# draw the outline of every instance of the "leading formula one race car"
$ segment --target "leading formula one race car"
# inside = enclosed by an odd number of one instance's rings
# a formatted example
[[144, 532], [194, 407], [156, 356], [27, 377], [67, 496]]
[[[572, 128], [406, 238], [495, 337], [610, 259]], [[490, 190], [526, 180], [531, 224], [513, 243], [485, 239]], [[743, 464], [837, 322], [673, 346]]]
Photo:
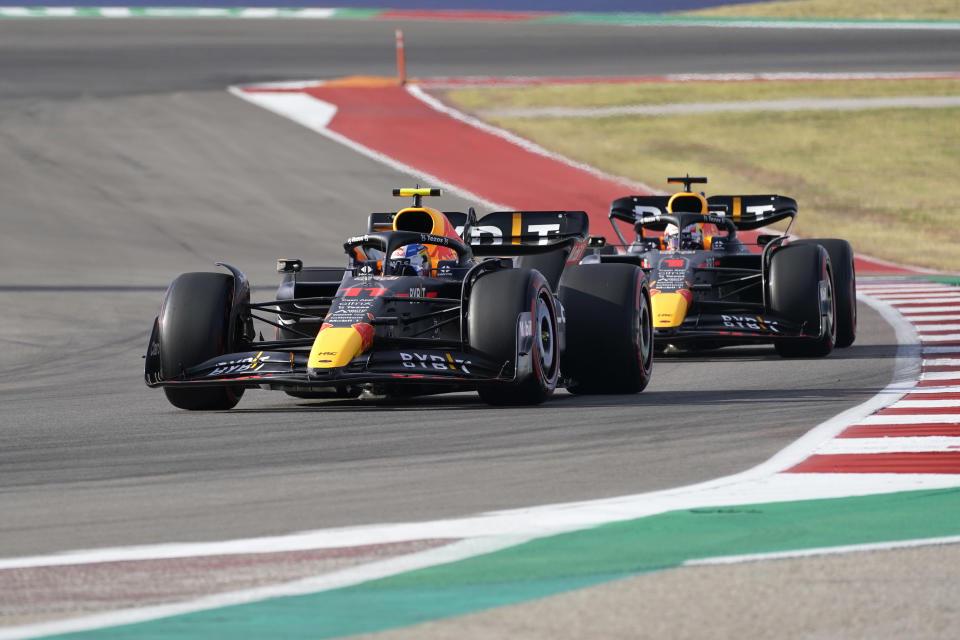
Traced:
[[[691, 185], [708, 182], [705, 177], [668, 178], [668, 183], [682, 183], [685, 191], [671, 195], [629, 196], [613, 201], [609, 215], [622, 247], [607, 246], [584, 258], [583, 263], [640, 265], [650, 275], [656, 349], [696, 350], [736, 344], [771, 343], [783, 357], [826, 356], [836, 347], [846, 347], [855, 342], [857, 319], [853, 250], [847, 241], [839, 239], [789, 240], [789, 231], [798, 212], [795, 199], [777, 195], [709, 196], [692, 191]], [[784, 234], [758, 234], [754, 250], [738, 237], [738, 231], [753, 231], [787, 218], [791, 220]], [[637, 235], [628, 245], [614, 220], [629, 222]], [[706, 229], [717, 229], [713, 235], [704, 234]]]
[[[189, 410], [230, 409], [248, 387], [281, 390], [298, 398], [355, 397], [365, 390], [387, 395], [412, 395], [474, 389], [490, 404], [537, 404], [560, 384], [575, 392], [638, 392], [646, 386], [651, 376], [653, 347], [649, 289], [643, 269], [625, 264], [571, 266], [584, 254], [589, 222], [585, 212], [545, 211], [493, 212], [477, 220], [475, 213], [443, 212], [422, 205], [422, 197], [441, 195], [438, 189], [396, 189], [393, 195], [414, 197], [414, 204], [395, 213], [371, 213], [366, 233], [347, 239], [344, 248], [350, 260], [345, 267], [306, 267], [295, 258], [277, 261], [282, 280], [274, 300], [251, 303], [249, 282], [238, 268], [218, 262], [230, 273], [184, 273], [171, 283], [153, 327], [146, 356], [145, 379], [149, 387], [162, 387], [172, 405]], [[255, 338], [254, 320], [275, 326], [275, 339]]]

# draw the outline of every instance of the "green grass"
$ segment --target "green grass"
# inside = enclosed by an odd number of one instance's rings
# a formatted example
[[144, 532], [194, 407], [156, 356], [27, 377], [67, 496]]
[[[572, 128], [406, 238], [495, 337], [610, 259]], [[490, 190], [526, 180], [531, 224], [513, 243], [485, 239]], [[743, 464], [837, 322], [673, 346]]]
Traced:
[[[665, 177], [685, 173], [709, 176], [708, 193], [780, 193], [798, 199], [801, 214], [793, 231], [807, 237], [841, 237], [849, 239], [857, 251], [889, 260], [960, 272], [960, 108], [730, 113], [665, 116], [630, 116], [603, 118], [532, 119], [487, 118], [496, 124], [579, 161], [666, 190]], [[449, 93], [447, 98], [461, 107], [480, 112], [489, 107], [526, 106], [598, 106], [689, 101], [719, 101], [821, 96], [832, 97], [894, 95], [960, 95], [960, 82], [954, 80], [884, 81], [854, 82], [679, 83], [463, 90]]]
[[777, 2], [762, 2], [675, 13], [679, 15], [710, 17], [745, 17], [768, 18], [809, 19], [831, 18], [853, 19], [914, 20], [955, 20], [960, 19], [960, 4], [955, 0], [921, 0], [904, 2], [903, 0], [793, 0]]

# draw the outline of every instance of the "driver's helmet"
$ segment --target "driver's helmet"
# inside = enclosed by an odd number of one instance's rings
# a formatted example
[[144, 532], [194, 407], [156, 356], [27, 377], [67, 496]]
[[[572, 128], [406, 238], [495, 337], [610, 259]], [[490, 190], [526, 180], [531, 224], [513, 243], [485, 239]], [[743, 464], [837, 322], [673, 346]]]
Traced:
[[675, 224], [668, 224], [665, 228], [663, 235], [663, 245], [666, 250], [676, 250], [678, 249], [689, 250], [703, 249], [703, 226], [700, 222], [685, 226], [681, 231]]
[[391, 255], [391, 259], [395, 265], [402, 264], [408, 264], [413, 267], [418, 275], [429, 275], [431, 267], [430, 258], [426, 247], [421, 244], [411, 244], [396, 249]]

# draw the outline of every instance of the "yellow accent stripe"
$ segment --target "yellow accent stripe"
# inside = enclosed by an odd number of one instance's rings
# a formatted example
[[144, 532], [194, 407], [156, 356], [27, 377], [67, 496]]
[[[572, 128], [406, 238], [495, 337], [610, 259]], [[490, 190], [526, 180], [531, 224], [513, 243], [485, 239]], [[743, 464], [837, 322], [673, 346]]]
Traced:
[[522, 217], [520, 212], [513, 213], [511, 234], [513, 235], [512, 244], [517, 245], [521, 244], [521, 237], [522, 233], [521, 218]]
[[442, 195], [442, 190], [437, 188], [398, 188], [393, 190], [393, 195], [401, 197], [424, 196], [438, 196]]
[[741, 212], [742, 206], [740, 197], [733, 197], [733, 210], [732, 215], [735, 222], [739, 221], [741, 217]]

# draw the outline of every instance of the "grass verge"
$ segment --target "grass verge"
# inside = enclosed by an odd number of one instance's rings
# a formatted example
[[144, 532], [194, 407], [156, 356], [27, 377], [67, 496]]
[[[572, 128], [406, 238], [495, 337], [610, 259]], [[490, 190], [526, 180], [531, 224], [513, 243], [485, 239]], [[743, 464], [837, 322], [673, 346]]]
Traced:
[[960, 19], [960, 5], [954, 0], [919, 0], [915, 2], [904, 2], [900, 0], [793, 0], [774, 2], [760, 2], [726, 6], [686, 12], [676, 12], [676, 15], [686, 15], [700, 17], [737, 17], [803, 19], [821, 19], [828, 18], [851, 19], [910, 20], [953, 20]]

